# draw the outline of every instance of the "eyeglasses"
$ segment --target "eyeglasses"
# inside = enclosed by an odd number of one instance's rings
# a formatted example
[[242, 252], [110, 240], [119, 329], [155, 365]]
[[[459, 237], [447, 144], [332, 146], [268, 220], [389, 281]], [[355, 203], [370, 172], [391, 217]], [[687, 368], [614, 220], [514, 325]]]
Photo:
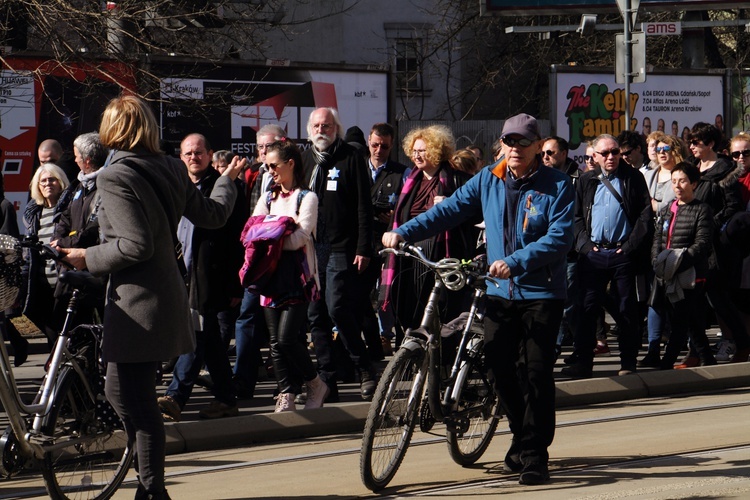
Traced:
[[412, 151], [412, 156], [426, 156], [426, 154], [427, 150], [416, 150], [416, 149]]
[[613, 148], [610, 150], [608, 150], [600, 152], [595, 152], [598, 154], [606, 158], [607, 157], [611, 155], [616, 156], [620, 155], [621, 150], [618, 148]]
[[542, 154], [548, 156], [552, 156], [558, 153], [559, 152], [548, 150], [546, 151], [542, 151]]
[[691, 146], [695, 146], [703, 144], [703, 141], [702, 141], [698, 139], [693, 139], [689, 141], [689, 143]]
[[194, 152], [185, 152], [180, 154], [185, 157], [189, 157], [193, 156], [197, 158], [199, 158], [203, 157], [206, 153], [205, 151], [196, 151]]
[[40, 179], [38, 184], [43, 185], [54, 184], [59, 182], [59, 179], [58, 179], [54, 177], [49, 177], [51, 178]]
[[515, 139], [511, 137], [502, 137], [501, 139], [504, 144], [509, 147], [514, 147], [517, 145], [521, 147], [527, 147], [531, 145], [533, 141], [524, 137], [525, 138]]
[[671, 146], [667, 145], [666, 146], [656, 147], [655, 150], [658, 153], [667, 152], [671, 152], [672, 148]]
[[381, 143], [377, 143], [371, 142], [369, 144], [372, 149], [390, 149], [392, 146], [389, 144]]
[[259, 151], [264, 151], [268, 149], [273, 143], [267, 143], [265, 144], [257, 144], [256, 146]]
[[744, 159], [750, 157], [750, 149], [746, 149], [746, 150], [739, 151], [735, 151], [731, 153], [732, 158], [736, 160], [737, 158], [738, 160], [741, 155]]
[[633, 149], [632, 149], [625, 151], [621, 151], [621, 156], [625, 157], [630, 155], [633, 151]]
[[275, 170], [277, 168], [281, 165], [286, 163], [289, 161], [283, 161], [277, 164], [272, 163], [268, 163], [267, 162], [266, 167], [271, 170]]

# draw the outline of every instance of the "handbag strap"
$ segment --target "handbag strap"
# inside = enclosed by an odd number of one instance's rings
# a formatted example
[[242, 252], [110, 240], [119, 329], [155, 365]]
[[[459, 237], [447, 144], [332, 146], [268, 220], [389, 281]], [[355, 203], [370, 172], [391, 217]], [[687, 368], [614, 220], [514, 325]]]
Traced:
[[136, 163], [125, 158], [120, 160], [120, 162], [134, 170], [148, 182], [161, 204], [168, 221], [172, 238], [174, 244], [177, 261], [180, 273], [182, 274], [183, 278], [187, 278], [187, 269], [184, 261], [183, 248], [181, 243], [177, 237], [177, 232], [176, 223], [170, 215], [170, 211], [167, 206], [166, 199], [156, 183], [152, 175], [144, 168]]
[[620, 205], [623, 210], [625, 210], [624, 202], [621, 196], [614, 187], [606, 176], [603, 173], [599, 176], [602, 182], [615, 198]]

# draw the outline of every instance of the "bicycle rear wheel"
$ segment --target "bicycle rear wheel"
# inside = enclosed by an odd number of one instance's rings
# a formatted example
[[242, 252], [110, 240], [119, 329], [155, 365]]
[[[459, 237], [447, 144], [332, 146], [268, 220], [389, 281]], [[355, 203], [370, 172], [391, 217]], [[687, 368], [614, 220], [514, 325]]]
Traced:
[[488, 381], [481, 341], [469, 351], [470, 356], [457, 377], [456, 386], [460, 388], [456, 402], [450, 414], [445, 418], [448, 447], [451, 457], [458, 465], [467, 466], [475, 463], [484, 453], [492, 440], [498, 424], [499, 416], [498, 412], [499, 400], [492, 384]]
[[110, 498], [124, 480], [133, 459], [133, 453], [119, 419], [110, 419], [108, 414], [97, 408], [97, 401], [87, 389], [84, 380], [71, 368], [65, 368], [61, 373], [56, 386], [53, 406], [43, 425], [44, 434], [54, 437], [54, 443], [61, 445], [46, 453], [41, 463], [42, 472], [47, 490], [51, 498], [65, 500], [104, 500]]
[[423, 369], [425, 351], [421, 345], [412, 350], [407, 347], [400, 348], [389, 364], [380, 380], [370, 407], [364, 431], [360, 460], [361, 477], [365, 486], [374, 492], [385, 488], [397, 471], [405, 455], [416, 424], [424, 385], [427, 374]]

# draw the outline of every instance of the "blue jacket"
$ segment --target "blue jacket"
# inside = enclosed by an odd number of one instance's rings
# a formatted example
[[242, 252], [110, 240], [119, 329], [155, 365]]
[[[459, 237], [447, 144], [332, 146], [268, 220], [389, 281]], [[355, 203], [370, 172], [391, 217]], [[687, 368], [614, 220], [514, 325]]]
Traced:
[[511, 279], [501, 281], [501, 287], [488, 286], [487, 294], [513, 300], [566, 299], [566, 255], [572, 246], [574, 237], [574, 211], [575, 195], [569, 176], [562, 172], [541, 165], [535, 179], [523, 187], [516, 212], [516, 234], [515, 251], [507, 256], [504, 243], [505, 177], [506, 166], [504, 161], [483, 169], [447, 199], [394, 230], [408, 241], [418, 241], [455, 226], [481, 213], [486, 224], [488, 263], [503, 259], [511, 270]]

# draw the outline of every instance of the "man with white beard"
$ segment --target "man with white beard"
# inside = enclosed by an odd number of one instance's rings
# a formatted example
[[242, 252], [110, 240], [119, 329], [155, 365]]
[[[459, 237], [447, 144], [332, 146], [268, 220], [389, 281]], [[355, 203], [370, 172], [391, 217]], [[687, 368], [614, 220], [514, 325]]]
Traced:
[[302, 153], [306, 184], [317, 194], [319, 201], [316, 247], [321, 285], [321, 299], [311, 303], [308, 311], [311, 331], [321, 378], [328, 384], [331, 391], [327, 401], [334, 402], [338, 396], [336, 381], [337, 366], [334, 357], [332, 328], [334, 324], [353, 363], [359, 373], [363, 400], [371, 399], [376, 386], [375, 373], [361, 334], [362, 328], [357, 313], [357, 299], [361, 294], [357, 287], [362, 286], [358, 277], [369, 265], [372, 248], [372, 207], [368, 171], [361, 154], [343, 140], [343, 128], [334, 108], [317, 108], [310, 115], [307, 126], [308, 137], [313, 145]]

